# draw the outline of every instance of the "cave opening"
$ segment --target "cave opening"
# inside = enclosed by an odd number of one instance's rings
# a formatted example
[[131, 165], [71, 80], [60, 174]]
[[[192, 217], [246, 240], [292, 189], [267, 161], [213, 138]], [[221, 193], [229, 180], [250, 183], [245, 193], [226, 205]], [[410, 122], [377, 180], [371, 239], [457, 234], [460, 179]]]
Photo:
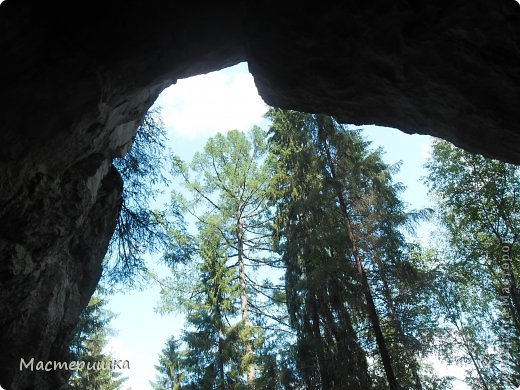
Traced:
[[[151, 109], [159, 107], [162, 120], [167, 133], [165, 149], [189, 163], [196, 152], [201, 152], [209, 138], [220, 132], [225, 134], [233, 128], [247, 133], [255, 124], [267, 130], [270, 122], [263, 116], [269, 108], [259, 96], [246, 63], [240, 64], [214, 72], [181, 80], [161, 93]], [[118, 332], [109, 341], [107, 350], [116, 358], [130, 361], [131, 369], [120, 371], [129, 378], [125, 385], [144, 389], [149, 387], [156, 374], [155, 366], [168, 338], [173, 335], [180, 337], [185, 319], [182, 313], [159, 314], [156, 309], [160, 306], [160, 290], [166, 287], [159, 280], [172, 272], [161, 259], [162, 253], [146, 254], [147, 265], [153, 273], [153, 277], [142, 280], [141, 286], [123, 290], [108, 297], [108, 309], [117, 314], [110, 325]], [[385, 160], [388, 164], [395, 164], [401, 161], [403, 166], [396, 177], [396, 181], [402, 182], [407, 188], [403, 196], [409, 207], [417, 209], [430, 207], [426, 189], [420, 178], [425, 174], [422, 164], [429, 158], [431, 137], [422, 135], [410, 135], [395, 129], [370, 125], [364, 126], [348, 125], [352, 128], [362, 128], [364, 136], [372, 143], [372, 148], [380, 147], [386, 149]], [[159, 208], [169, 201], [169, 185], [176, 189], [183, 186], [178, 180], [162, 187], [163, 194], [153, 202]], [[431, 227], [425, 223], [418, 233], [420, 239], [427, 240]], [[193, 219], [190, 228], [195, 228]]]

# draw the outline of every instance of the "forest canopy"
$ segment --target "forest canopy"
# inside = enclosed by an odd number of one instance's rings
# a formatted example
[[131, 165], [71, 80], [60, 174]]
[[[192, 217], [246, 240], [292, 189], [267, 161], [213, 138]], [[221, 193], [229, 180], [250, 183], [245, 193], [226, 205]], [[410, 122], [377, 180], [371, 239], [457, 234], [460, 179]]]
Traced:
[[[435, 209], [410, 210], [402, 200], [403, 185], [394, 180], [400, 166], [384, 163], [382, 149], [374, 149], [361, 130], [352, 130], [329, 116], [271, 108], [265, 117], [270, 121], [267, 131], [255, 126], [247, 133], [234, 130], [212, 136], [190, 162], [173, 155], [161, 160], [161, 126], [150, 113], [143, 123], [131, 153], [117, 163], [126, 185], [122, 211], [111, 249], [115, 262], [109, 274], [119, 281], [147, 269], [142, 256], [148, 249], [159, 251], [172, 274], [159, 278], [162, 287], [159, 310], [164, 314], [182, 313], [186, 319], [182, 334], [168, 339], [156, 367], [155, 389], [384, 389], [453, 389], [455, 379], [436, 370], [435, 360], [464, 369], [466, 385], [476, 389], [513, 389], [520, 385], [520, 321], [518, 280], [520, 269], [518, 234], [520, 214], [520, 168], [458, 149], [445, 141], [434, 140], [425, 179]], [[170, 205], [164, 210], [152, 210], [147, 199], [157, 182], [166, 182], [163, 161], [171, 165]], [[430, 241], [419, 241], [414, 231], [425, 220], [435, 228]]]
[[[432, 357], [465, 368], [467, 384], [475, 388], [513, 388], [519, 384], [518, 271], [519, 168], [457, 149], [445, 141], [435, 141], [425, 180], [436, 205], [436, 210], [408, 210], [401, 199], [402, 185], [392, 178], [399, 168], [384, 163], [381, 149], [373, 149], [360, 130], [351, 130], [328, 116], [272, 108], [267, 115], [271, 125], [266, 133], [256, 127], [247, 134], [235, 131], [209, 138], [204, 150], [189, 163], [176, 160], [175, 169], [185, 186], [187, 199], [175, 192], [172, 198], [181, 202], [186, 213], [196, 217], [195, 247], [189, 259], [200, 281], [184, 288], [183, 295], [163, 288], [162, 301], [163, 312], [184, 311], [187, 315], [186, 329], [179, 339], [170, 339], [159, 363], [156, 388], [358, 388], [425, 389], [452, 388], [453, 380], [432, 368]], [[425, 219], [436, 225], [435, 239], [425, 243], [414, 239], [414, 228]], [[175, 276], [167, 282], [178, 280], [181, 269], [170, 263]]]

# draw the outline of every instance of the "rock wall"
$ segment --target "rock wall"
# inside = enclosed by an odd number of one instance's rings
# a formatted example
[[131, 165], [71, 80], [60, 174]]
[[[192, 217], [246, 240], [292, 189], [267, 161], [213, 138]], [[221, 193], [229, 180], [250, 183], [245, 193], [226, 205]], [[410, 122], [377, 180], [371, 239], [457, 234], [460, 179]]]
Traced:
[[520, 163], [520, 129], [518, 125], [520, 97], [520, 5], [512, 0], [486, 1], [372, 1], [321, 2], [318, 10], [314, 2], [292, 6], [271, 1], [272, 7], [266, 7], [265, 2], [253, 2], [250, 8], [251, 22], [247, 24], [248, 40], [248, 60], [260, 94], [268, 104], [279, 107], [333, 114], [346, 123], [375, 124], [397, 128], [408, 133], [431, 134], [448, 140], [464, 148], [512, 162]]
[[255, 2], [250, 0], [185, 4], [164, 0], [94, 0], [84, 3], [7, 0], [0, 5], [0, 234], [0, 384], [7, 389], [56, 389], [63, 386], [67, 373], [19, 371], [20, 358], [64, 361], [70, 335], [98, 280], [103, 256], [115, 223], [121, 191], [121, 182], [111, 163], [113, 157], [125, 154], [139, 121], [163, 88], [181, 78], [212, 71], [247, 60], [262, 98], [274, 106], [333, 114], [349, 123], [373, 123], [446, 138], [463, 147], [520, 164], [520, 109], [520, 6], [512, 0], [413, 1], [387, 2], [381, 0], [329, 2], [292, 6], [272, 1]]

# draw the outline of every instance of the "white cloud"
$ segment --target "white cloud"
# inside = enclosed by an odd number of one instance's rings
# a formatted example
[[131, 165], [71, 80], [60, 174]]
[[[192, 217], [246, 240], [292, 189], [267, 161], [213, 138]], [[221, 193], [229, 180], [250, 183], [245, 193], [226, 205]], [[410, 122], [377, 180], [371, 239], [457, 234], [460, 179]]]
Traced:
[[168, 130], [181, 137], [189, 139], [200, 137], [206, 137], [233, 129], [247, 131], [255, 124], [259, 123], [268, 108], [258, 94], [251, 74], [246, 71], [244, 66], [239, 65], [219, 72], [214, 72], [181, 80], [164, 91], [157, 100], [157, 104], [161, 106], [163, 120]]

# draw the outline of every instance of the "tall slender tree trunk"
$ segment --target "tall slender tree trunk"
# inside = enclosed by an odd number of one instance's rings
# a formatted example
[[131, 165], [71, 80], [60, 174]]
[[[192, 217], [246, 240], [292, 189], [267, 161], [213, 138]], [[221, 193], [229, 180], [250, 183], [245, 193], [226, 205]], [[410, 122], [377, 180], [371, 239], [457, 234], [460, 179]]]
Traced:
[[[245, 326], [250, 329], [251, 327], [251, 323], [249, 313], [249, 302], [247, 292], [247, 283], [245, 267], [244, 242], [244, 223], [241, 215], [238, 213], [237, 239], [238, 237], [238, 261], [240, 285], [241, 309], [242, 319]], [[254, 385], [256, 377], [256, 368], [254, 363], [250, 363], [247, 374], [247, 380], [249, 388], [254, 388]], [[246, 354], [251, 360], [253, 357], [253, 343], [250, 338], [246, 343]]]
[[379, 319], [368, 280], [357, 245], [349, 218], [345, 211], [346, 207], [344, 200], [340, 196], [340, 205], [342, 209], [343, 218], [346, 226], [347, 236], [352, 244], [352, 249], [359, 275], [360, 275], [363, 287], [364, 294], [367, 302], [369, 317], [375, 334], [376, 340], [390, 389], [398, 389], [397, 381], [392, 367], [390, 355], [386, 345], [386, 341], [382, 332]]
[[331, 178], [335, 186], [336, 194], [339, 204], [346, 231], [347, 239], [351, 242], [353, 254], [359, 275], [361, 279], [363, 290], [367, 304], [369, 318], [373, 328], [381, 358], [390, 389], [393, 390], [399, 388], [397, 382], [391, 363], [391, 358], [387, 348], [385, 339], [381, 329], [379, 318], [376, 309], [372, 293], [371, 288], [368, 282], [368, 278], [358, 249], [357, 241], [354, 235], [348, 211], [341, 186], [338, 180], [334, 163], [328, 146], [326, 142], [323, 143], [326, 156], [327, 164], [330, 170]]

